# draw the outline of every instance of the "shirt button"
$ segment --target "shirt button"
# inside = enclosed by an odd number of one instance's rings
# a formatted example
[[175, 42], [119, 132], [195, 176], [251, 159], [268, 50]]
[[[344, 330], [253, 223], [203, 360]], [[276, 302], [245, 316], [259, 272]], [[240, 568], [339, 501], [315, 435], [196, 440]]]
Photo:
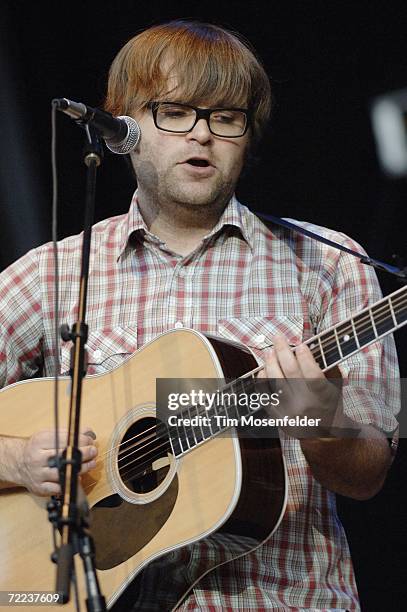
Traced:
[[182, 321], [177, 321], [175, 324], [175, 328], [180, 329], [178, 328], [183, 328], [184, 326]]
[[95, 350], [93, 354], [93, 358], [96, 360], [100, 359], [102, 355], [101, 351], [98, 349], [96, 350]]
[[257, 344], [261, 344], [265, 342], [266, 338], [264, 334], [260, 334], [255, 339], [255, 341]]

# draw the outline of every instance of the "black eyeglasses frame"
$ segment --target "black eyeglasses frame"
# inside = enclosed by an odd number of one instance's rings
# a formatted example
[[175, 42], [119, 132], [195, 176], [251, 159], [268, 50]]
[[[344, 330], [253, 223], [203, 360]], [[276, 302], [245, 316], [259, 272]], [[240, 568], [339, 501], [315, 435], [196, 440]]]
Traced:
[[[173, 101], [150, 101], [147, 106], [147, 107], [151, 109], [155, 126], [160, 130], [172, 133], [183, 134], [191, 132], [200, 119], [205, 119], [207, 123], [209, 131], [214, 135], [221, 138], [240, 138], [245, 135], [250, 125], [250, 113], [248, 109], [231, 107], [207, 108], [195, 107], [191, 105]], [[159, 106], [163, 104], [166, 105], [175, 105], [195, 110], [196, 116], [193, 126], [189, 130], [183, 131], [165, 129], [157, 125], [157, 115]], [[212, 130], [209, 122], [210, 116], [213, 112], [222, 111], [229, 111], [238, 111], [244, 113], [246, 120], [246, 124], [243, 133], [235, 136], [226, 136], [218, 134]]]

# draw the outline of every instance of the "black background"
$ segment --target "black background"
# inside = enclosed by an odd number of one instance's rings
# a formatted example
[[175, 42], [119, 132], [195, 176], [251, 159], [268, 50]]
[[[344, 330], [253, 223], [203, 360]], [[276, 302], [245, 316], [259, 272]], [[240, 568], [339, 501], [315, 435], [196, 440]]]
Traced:
[[[306, 220], [343, 231], [362, 243], [371, 256], [390, 262], [394, 252], [407, 258], [406, 228], [407, 180], [391, 180], [382, 173], [376, 154], [368, 107], [375, 96], [407, 86], [407, 8], [394, 2], [265, 2], [214, 2], [196, 3], [176, 1], [89, 3], [28, 2], [3, 0], [0, 6], [0, 109], [1, 149], [0, 192], [2, 207], [0, 268], [4, 268], [25, 251], [51, 238], [50, 102], [53, 97], [66, 97], [98, 106], [103, 100], [107, 69], [120, 47], [136, 32], [158, 22], [181, 17], [211, 21], [240, 32], [255, 46], [271, 77], [276, 103], [272, 120], [261, 149], [262, 162], [243, 177], [238, 189], [239, 199], [257, 211]], [[383, 491], [374, 499], [366, 502], [339, 499], [340, 510], [350, 541], [363, 610], [404, 610], [407, 560], [404, 495], [406, 452], [404, 441]], [[81, 231], [83, 220], [84, 167], [81, 160], [83, 134], [67, 117], [58, 117], [58, 150], [60, 190], [59, 237]], [[122, 158], [107, 153], [98, 181], [97, 220], [127, 211], [133, 186]], [[399, 330], [397, 338], [402, 376], [407, 376], [406, 330]], [[395, 279], [381, 272], [379, 277], [385, 294], [400, 287]]]

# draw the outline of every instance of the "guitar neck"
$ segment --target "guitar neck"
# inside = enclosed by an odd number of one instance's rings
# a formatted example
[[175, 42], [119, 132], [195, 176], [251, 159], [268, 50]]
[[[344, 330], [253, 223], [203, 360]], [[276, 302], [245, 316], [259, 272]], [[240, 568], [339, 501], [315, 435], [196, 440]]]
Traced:
[[[319, 366], [325, 372], [362, 349], [400, 328], [407, 323], [407, 285], [348, 319], [313, 337], [306, 342]], [[258, 411], [261, 407], [253, 410], [253, 405], [243, 405], [233, 401], [233, 397], [240, 397], [254, 391], [257, 370], [228, 384], [221, 389], [213, 393], [213, 399], [205, 406], [192, 405], [178, 414], [183, 424], [170, 428], [169, 435], [175, 456], [180, 457], [202, 443], [229, 429], [231, 421], [236, 420], [236, 424], [244, 418]], [[225, 404], [225, 398], [228, 393], [232, 397], [232, 401]], [[191, 425], [185, 425], [186, 420], [190, 421]]]
[[362, 349], [400, 328], [407, 323], [407, 285], [348, 319], [315, 336], [306, 342], [319, 366], [324, 371], [328, 370]]

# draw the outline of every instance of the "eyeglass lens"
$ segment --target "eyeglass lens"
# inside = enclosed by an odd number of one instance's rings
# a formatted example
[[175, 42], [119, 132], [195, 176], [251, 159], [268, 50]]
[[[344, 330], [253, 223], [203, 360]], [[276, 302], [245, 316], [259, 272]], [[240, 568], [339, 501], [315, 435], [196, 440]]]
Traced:
[[[167, 131], [180, 132], [188, 132], [193, 128], [195, 123], [197, 114], [194, 108], [182, 105], [165, 103], [158, 104], [156, 112], [156, 123], [159, 128]], [[219, 136], [232, 137], [243, 135], [246, 125], [246, 116], [244, 112], [232, 109], [212, 110], [209, 117], [209, 126], [212, 133]]]

